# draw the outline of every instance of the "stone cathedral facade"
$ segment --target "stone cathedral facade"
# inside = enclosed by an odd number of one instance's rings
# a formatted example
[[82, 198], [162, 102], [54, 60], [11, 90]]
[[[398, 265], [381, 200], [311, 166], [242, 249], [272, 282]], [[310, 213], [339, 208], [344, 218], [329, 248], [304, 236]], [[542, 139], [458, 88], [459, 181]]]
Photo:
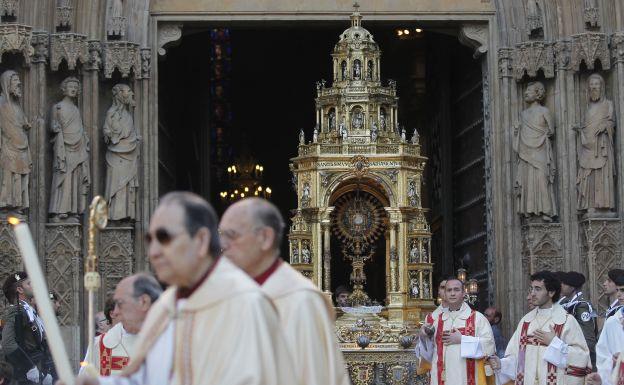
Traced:
[[[167, 60], [169, 46], [181, 43], [193, 26], [306, 21], [320, 24], [343, 22], [352, 11], [352, 2], [323, 0], [296, 4], [283, 0], [221, 2], [210, 0], [7, 0], [0, 1], [0, 281], [22, 264], [5, 216], [17, 213], [30, 224], [51, 288], [60, 294], [63, 315], [60, 320], [76, 364], [86, 340], [83, 331], [86, 308], [82, 285], [83, 258], [86, 254], [85, 206], [95, 194], [103, 194], [111, 205], [110, 223], [99, 239], [100, 271], [104, 279], [100, 302], [122, 276], [148, 268], [142, 236], [159, 195], [159, 164], [165, 163], [161, 147], [176, 136], [163, 137], [159, 119], [167, 106], [159, 102], [159, 79], [176, 73], [159, 74], [159, 64]], [[477, 204], [483, 206], [483, 230], [457, 240], [455, 247], [482, 241], [485, 251], [476, 257], [486, 266], [479, 285], [487, 288], [488, 300], [501, 306], [507, 323], [514, 324], [523, 312], [527, 274], [540, 269], [577, 270], [586, 273], [590, 298], [599, 303], [606, 270], [624, 264], [622, 255], [624, 228], [624, 137], [621, 130], [624, 108], [624, 4], [619, 0], [399, 0], [390, 2], [360, 0], [360, 11], [370, 22], [392, 23], [418, 22], [432, 29], [439, 28], [473, 50], [472, 64], [481, 71], [475, 86], [464, 90], [469, 99], [479, 101], [473, 120], [459, 121], [458, 134], [480, 131], [479, 157], [460, 165], [439, 182], [441, 186], [476, 167], [483, 171], [483, 194], [445, 209], [452, 214]], [[451, 251], [431, 256], [431, 262], [448, 273], [454, 270]], [[427, 153], [434, 169], [446, 159]]]

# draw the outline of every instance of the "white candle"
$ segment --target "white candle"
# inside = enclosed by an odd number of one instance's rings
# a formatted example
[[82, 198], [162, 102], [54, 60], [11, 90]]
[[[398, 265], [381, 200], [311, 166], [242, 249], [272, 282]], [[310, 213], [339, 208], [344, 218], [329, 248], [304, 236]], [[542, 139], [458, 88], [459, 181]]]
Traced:
[[62, 381], [67, 385], [75, 385], [75, 380], [71, 368], [65, 346], [61, 337], [59, 326], [49, 298], [49, 294], [38, 256], [35, 247], [28, 225], [24, 223], [20, 223], [17, 218], [9, 218], [9, 222], [14, 225], [15, 235], [17, 243], [22, 255], [23, 262], [29, 277], [37, 305], [38, 312], [44, 324], [48, 345], [51, 350], [52, 355], [59, 378]]

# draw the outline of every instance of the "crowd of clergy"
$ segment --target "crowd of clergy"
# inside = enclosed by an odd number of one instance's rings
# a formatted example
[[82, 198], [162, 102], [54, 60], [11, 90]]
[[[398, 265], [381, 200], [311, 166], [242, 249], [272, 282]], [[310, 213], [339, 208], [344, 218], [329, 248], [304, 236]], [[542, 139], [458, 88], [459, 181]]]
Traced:
[[[254, 198], [244, 199], [230, 206], [219, 220], [211, 205], [199, 196], [186, 192], [174, 192], [163, 196], [151, 219], [146, 236], [148, 257], [155, 275], [140, 273], [125, 278], [118, 283], [111, 302], [96, 318], [99, 334], [89, 347], [77, 378], [78, 385], [239, 385], [348, 385], [350, 379], [334, 333], [334, 308], [330, 300], [310, 281], [283, 261], [279, 252], [286, 224], [279, 211], [270, 201]], [[430, 385], [482, 385], [486, 384], [545, 385], [624, 385], [624, 297], [624, 270], [613, 269], [603, 285], [610, 306], [604, 314], [597, 313], [581, 291], [585, 278], [581, 273], [541, 271], [531, 275], [527, 300], [530, 311], [522, 318], [509, 341], [503, 339], [499, 326], [501, 315], [495, 308], [488, 308], [483, 315], [465, 302], [463, 282], [453, 276], [441, 282], [439, 288], [440, 306], [432, 313], [427, 315], [416, 339], [414, 357], [420, 375], [428, 377]], [[0, 368], [0, 385], [19, 384], [63, 384], [57, 378], [46, 341], [45, 327], [38, 316], [28, 275], [18, 271], [6, 280], [2, 288], [10, 304], [3, 316]], [[342, 289], [335, 297], [339, 305], [347, 296]]]

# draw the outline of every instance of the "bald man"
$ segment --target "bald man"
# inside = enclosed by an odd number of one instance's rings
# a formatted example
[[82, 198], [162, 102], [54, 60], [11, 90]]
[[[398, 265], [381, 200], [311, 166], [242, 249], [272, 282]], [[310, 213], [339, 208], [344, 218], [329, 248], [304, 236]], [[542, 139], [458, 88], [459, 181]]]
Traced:
[[[162, 292], [162, 288], [155, 278], [145, 273], [140, 273], [122, 279], [117, 285], [114, 293], [115, 311], [119, 316], [120, 322], [106, 332], [96, 337], [94, 344], [93, 356], [90, 362], [96, 369], [101, 376], [119, 375], [128, 364], [131, 356], [134, 352], [135, 341], [151, 306], [159, 297]], [[88, 351], [85, 360], [90, 360]]]
[[312, 282], [281, 260], [279, 250], [285, 226], [281, 214], [275, 206], [266, 200], [255, 198], [250, 198], [238, 202], [229, 207], [224, 214], [219, 227], [224, 255], [230, 259], [256, 281], [272, 300], [277, 308], [281, 323], [300, 383], [310, 385], [346, 385], [350, 383], [345, 368], [342, 355], [335, 342], [333, 308], [320, 291]]

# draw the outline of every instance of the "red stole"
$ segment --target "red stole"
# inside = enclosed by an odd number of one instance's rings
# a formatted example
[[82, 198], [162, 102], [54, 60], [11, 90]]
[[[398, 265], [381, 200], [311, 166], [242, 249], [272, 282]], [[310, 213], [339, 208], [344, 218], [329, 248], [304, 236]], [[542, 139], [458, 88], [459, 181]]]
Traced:
[[[442, 318], [444, 312], [441, 312], [438, 317], [438, 324], [436, 330], [436, 336], [437, 368], [438, 385], [445, 385], [445, 380], [443, 375], [444, 369], [444, 346], [442, 341], [442, 337], [444, 325], [444, 322]], [[464, 328], [459, 328], [458, 331], [465, 336], [475, 336], [475, 312], [473, 309], [468, 317]], [[466, 359], [467, 383], [469, 385], [475, 385], [475, 359]]]
[[[535, 336], [527, 334], [530, 322], [524, 322], [522, 326], [520, 338], [520, 344], [519, 348], [517, 369], [515, 385], [524, 385], [524, 372], [525, 368], [526, 346], [528, 345], [543, 346], [548, 346], [538, 342]], [[546, 385], [556, 385], [557, 381], [557, 367], [549, 362], [547, 368], [547, 378]], [[555, 324], [554, 327], [555, 334], [559, 339], [565, 324]]]
[[112, 356], [112, 349], [106, 348], [103, 342], [105, 334], [102, 334], [100, 340], [99, 346], [100, 358], [100, 376], [110, 376], [113, 369], [114, 370], [121, 370], [127, 366], [129, 362], [129, 357]]

